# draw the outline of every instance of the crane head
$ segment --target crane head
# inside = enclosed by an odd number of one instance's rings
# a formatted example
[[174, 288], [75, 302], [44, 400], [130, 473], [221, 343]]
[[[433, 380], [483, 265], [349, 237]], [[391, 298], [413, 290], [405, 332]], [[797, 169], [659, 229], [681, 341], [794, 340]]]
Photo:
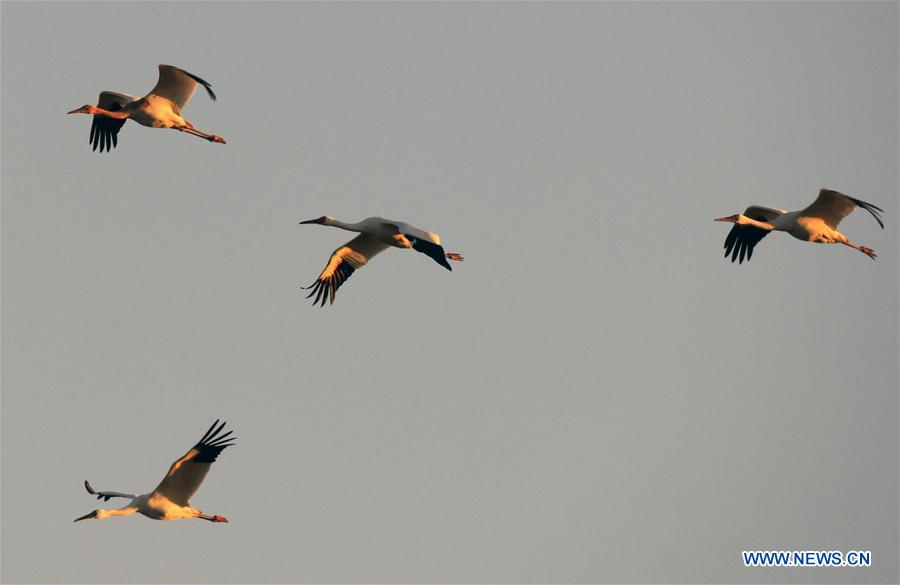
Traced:
[[325, 225], [327, 220], [332, 218], [326, 215], [327, 216], [322, 216], [318, 218], [304, 221], [300, 222], [300, 224], [316, 224]]
[[77, 522], [83, 520], [90, 519], [94, 519], [98, 518], [98, 517], [99, 510], [96, 510], [96, 509], [91, 512], [85, 515], [75, 519], [74, 522]]
[[67, 112], [67, 114], [77, 114], [81, 113], [86, 114], [94, 114], [96, 110], [95, 106], [88, 104], [74, 110]]
[[736, 213], [735, 215], [719, 218], [714, 219], [714, 221], [734, 223], [739, 223], [741, 215]]

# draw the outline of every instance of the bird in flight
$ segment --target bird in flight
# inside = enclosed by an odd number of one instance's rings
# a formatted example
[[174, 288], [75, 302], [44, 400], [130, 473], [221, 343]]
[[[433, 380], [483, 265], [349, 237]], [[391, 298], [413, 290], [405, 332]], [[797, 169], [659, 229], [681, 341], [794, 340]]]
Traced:
[[229, 437], [233, 431], [220, 434], [225, 425], [216, 420], [197, 444], [192, 447], [186, 454], [173, 463], [161, 483], [151, 492], [143, 495], [109, 491], [95, 491], [87, 481], [83, 482], [89, 494], [105, 501], [119, 497], [131, 500], [126, 506], [116, 509], [97, 509], [74, 520], [98, 519], [139, 513], [156, 520], [175, 520], [189, 518], [199, 518], [213, 522], [229, 522], [225, 517], [217, 515], [207, 515], [189, 505], [189, 500], [203, 481], [211, 466], [223, 449], [233, 445], [234, 437]]
[[215, 102], [216, 96], [208, 82], [184, 70], [168, 65], [159, 65], [159, 76], [156, 86], [143, 98], [121, 93], [106, 91], [100, 93], [97, 106], [88, 104], [67, 113], [70, 114], [93, 114], [89, 141], [93, 146], [93, 150], [110, 151], [117, 145], [117, 135], [127, 119], [131, 119], [144, 126], [156, 128], [171, 128], [207, 139], [212, 142], [226, 143], [222, 137], [200, 131], [181, 116], [182, 110], [193, 96], [198, 83], [205, 88], [210, 98]]
[[303, 289], [311, 290], [307, 298], [315, 297], [312, 305], [325, 306], [326, 299], [333, 305], [336, 292], [345, 281], [358, 269], [365, 265], [371, 258], [390, 247], [412, 249], [425, 254], [447, 269], [453, 269], [447, 260], [462, 261], [463, 257], [456, 253], [445, 253], [438, 234], [421, 230], [403, 222], [376, 217], [371, 217], [357, 223], [345, 223], [328, 216], [323, 216], [319, 218], [300, 222], [302, 224], [316, 224], [335, 227], [360, 234], [333, 252], [326, 266], [313, 284]]
[[743, 262], [745, 258], [749, 261], [756, 245], [771, 231], [783, 231], [800, 240], [819, 243], [839, 243], [855, 249], [875, 260], [876, 254], [871, 248], [851, 243], [848, 238], [837, 230], [838, 223], [858, 207], [869, 212], [884, 230], [884, 224], [879, 214], [884, 211], [876, 206], [833, 190], [823, 188], [814, 202], [800, 211], [788, 212], [784, 210], [754, 205], [747, 208], [744, 213], [715, 219], [714, 221], [727, 222], [735, 224], [727, 236], [724, 245], [726, 258], [731, 254], [731, 261]]

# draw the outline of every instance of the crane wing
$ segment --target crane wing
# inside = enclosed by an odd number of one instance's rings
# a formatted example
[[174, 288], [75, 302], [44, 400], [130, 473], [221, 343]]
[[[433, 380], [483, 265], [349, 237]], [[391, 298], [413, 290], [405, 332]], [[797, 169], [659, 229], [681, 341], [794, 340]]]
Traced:
[[105, 502], [114, 497], [118, 497], [134, 499], [134, 495], [119, 492], [109, 491], [95, 491], [86, 479], [84, 485], [88, 493], [92, 495], [96, 495], [98, 500], [103, 499]]
[[422, 230], [404, 222], [390, 220], [387, 224], [397, 229], [401, 233], [407, 236], [412, 236], [418, 239], [428, 241], [435, 244], [440, 245], [441, 241], [440, 236], [436, 233]]
[[446, 254], [441, 244], [440, 236], [438, 234], [421, 230], [404, 222], [392, 221], [390, 225], [395, 225], [400, 233], [401, 233], [409, 240], [412, 245], [413, 249], [430, 257], [443, 267], [453, 270], [446, 258]]
[[879, 213], [884, 211], [876, 206], [833, 190], [823, 188], [814, 202], [800, 212], [800, 216], [821, 218], [831, 229], [836, 229], [841, 220], [851, 213], [857, 207], [861, 207], [870, 213], [884, 230], [884, 225]]
[[[99, 147], [101, 153], [105, 150], [109, 152], [117, 145], [117, 134], [126, 121], [126, 118], [121, 120], [94, 114], [92, 122], [89, 141], [93, 146], [92, 150], [96, 151]], [[124, 108], [128, 103], [138, 98], [134, 96], [115, 92], [102, 91], [98, 99], [98, 107], [110, 111], [118, 111]]]
[[135, 96], [118, 92], [102, 91], [99, 96], [97, 105], [101, 108], [109, 110], [115, 107], [120, 109], [130, 102], [139, 99]]
[[183, 456], [172, 464], [166, 476], [152, 493], [160, 494], [174, 503], [183, 506], [187, 506], [190, 499], [203, 481], [211, 466], [223, 449], [233, 444], [234, 437], [229, 437], [233, 431], [219, 435], [226, 423], [220, 424], [218, 418], [198, 443]]
[[172, 101], [177, 107], [177, 114], [186, 105], [193, 95], [198, 83], [204, 86], [209, 96], [214, 102], [217, 98], [209, 83], [202, 79], [188, 72], [174, 66], [159, 64], [159, 78], [155, 87], [149, 92]]
[[430, 257], [439, 264], [447, 269], [452, 271], [452, 267], [447, 260], [445, 252], [442, 246], [425, 239], [420, 239], [411, 234], [404, 234], [412, 245], [413, 249]]
[[336, 292], [340, 287], [353, 273], [357, 269], [365, 265], [369, 259], [388, 248], [389, 246], [367, 234], [363, 233], [353, 239], [337, 249], [332, 253], [326, 266], [314, 283], [304, 289], [312, 289], [307, 298], [315, 297], [313, 304], [323, 306], [328, 299], [333, 304]]
[[[743, 262], [745, 258], [749, 261], [755, 247], [769, 232], [755, 227], [735, 224], [729, 232], [724, 243], [725, 257], [731, 256], [731, 261]], [[742, 215], [758, 221], [771, 222], [786, 211], [756, 205], [748, 207]]]

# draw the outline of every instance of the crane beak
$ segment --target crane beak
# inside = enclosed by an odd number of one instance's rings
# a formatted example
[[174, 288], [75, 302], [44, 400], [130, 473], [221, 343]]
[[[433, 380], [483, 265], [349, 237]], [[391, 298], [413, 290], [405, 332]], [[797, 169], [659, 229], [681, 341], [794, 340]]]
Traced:
[[714, 219], [714, 221], [736, 223], [738, 219], [738, 215], [734, 215], [730, 216], [719, 218]]
[[307, 224], [319, 224], [323, 223], [322, 218], [315, 218], [317, 219], [313, 219], [300, 222], [300, 225]]
[[81, 517], [75, 519], [73, 522], [77, 522], [83, 520], [96, 518], [99, 511], [95, 510]]

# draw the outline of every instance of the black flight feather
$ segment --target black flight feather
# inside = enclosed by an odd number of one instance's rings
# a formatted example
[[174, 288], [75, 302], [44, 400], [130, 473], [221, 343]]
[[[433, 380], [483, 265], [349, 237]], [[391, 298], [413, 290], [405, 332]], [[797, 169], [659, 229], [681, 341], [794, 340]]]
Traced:
[[[117, 119], [99, 115], [94, 115], [92, 122], [89, 141], [93, 146], [92, 150], [96, 152], [99, 146], [100, 152], [110, 152], [117, 144], [117, 134], [125, 123], [127, 119]], [[107, 109], [110, 111], [118, 111], [122, 110], [122, 106], [117, 103], [113, 103]]]
[[235, 437], [229, 437], [234, 431], [229, 431], [223, 434], [219, 434], [223, 429], [226, 423], [222, 422], [220, 426], [218, 418], [194, 447], [199, 452], [191, 461], [198, 463], [210, 463], [214, 462], [222, 450], [234, 444]]
[[883, 230], [884, 228], [884, 224], [878, 212], [883, 212], [882, 209], [874, 205], [858, 199], [848, 196], [848, 198], [861, 208], [869, 212], [876, 220]]
[[[737, 260], [739, 264], [743, 262], [745, 258], [748, 262], [752, 256], [755, 246], [770, 232], [751, 226], [742, 226], [735, 224], [729, 232], [724, 243], [725, 252], [724, 257], [731, 255], [731, 261], [734, 262]], [[767, 221], [766, 218], [760, 215], [751, 219], [764, 222]]]
[[452, 268], [446, 258], [444, 250], [441, 245], [433, 243], [429, 241], [417, 238], [409, 234], [403, 234], [409, 240], [412, 245], [413, 249], [430, 257], [439, 264], [452, 272]]
[[189, 76], [192, 79], [204, 87], [212, 101], [216, 101], [217, 97], [213, 91], [210, 83], [195, 75], [180, 68], [172, 67]]

